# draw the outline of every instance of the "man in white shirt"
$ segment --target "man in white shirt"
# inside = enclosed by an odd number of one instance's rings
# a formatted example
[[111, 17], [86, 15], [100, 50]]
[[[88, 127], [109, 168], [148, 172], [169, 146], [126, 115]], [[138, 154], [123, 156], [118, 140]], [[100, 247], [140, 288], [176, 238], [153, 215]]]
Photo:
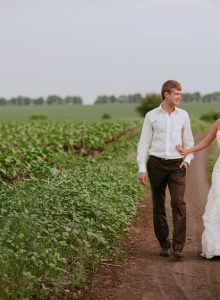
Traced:
[[171, 244], [168, 238], [169, 234], [169, 230], [166, 217], [165, 202], [165, 197], [166, 187], [168, 186], [171, 197], [171, 201], [173, 221], [174, 228], [172, 245], [174, 257], [179, 258], [184, 258], [183, 248], [185, 243], [186, 233], [186, 210], [184, 196], [186, 181], [186, 170], [188, 166], [193, 158], [193, 154], [190, 154], [183, 158], [176, 150], [175, 147], [178, 144], [183, 145], [184, 148], [189, 148], [194, 145], [194, 141], [191, 129], [189, 117], [187, 112], [177, 107], [180, 104], [182, 87], [179, 82], [172, 80], [168, 80], [163, 85], [161, 90], [162, 102], [160, 106], [148, 112], [145, 117], [138, 146], [137, 160], [139, 168], [139, 180], [141, 184], [146, 185], [148, 175], [152, 192], [154, 232], [161, 246], [160, 256], [169, 256], [170, 252]]

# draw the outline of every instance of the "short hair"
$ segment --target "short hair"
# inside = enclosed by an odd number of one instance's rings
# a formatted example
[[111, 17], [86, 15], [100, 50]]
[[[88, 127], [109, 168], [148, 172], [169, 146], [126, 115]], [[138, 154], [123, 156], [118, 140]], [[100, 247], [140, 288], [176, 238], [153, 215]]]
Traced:
[[181, 91], [182, 89], [182, 87], [180, 83], [174, 80], [167, 80], [167, 81], [163, 83], [161, 90], [161, 94], [163, 101], [164, 99], [164, 93], [167, 92], [170, 94], [172, 91], [172, 89], [176, 89]]

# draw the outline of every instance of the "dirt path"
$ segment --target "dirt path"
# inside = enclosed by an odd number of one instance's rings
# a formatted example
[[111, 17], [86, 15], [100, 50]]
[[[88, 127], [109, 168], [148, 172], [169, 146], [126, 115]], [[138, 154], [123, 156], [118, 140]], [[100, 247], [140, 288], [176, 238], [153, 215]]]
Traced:
[[[139, 206], [137, 219], [133, 227], [123, 242], [122, 247], [126, 260], [122, 264], [116, 265], [112, 265], [104, 264], [100, 269], [100, 273], [94, 286], [90, 288], [83, 298], [85, 300], [161, 300], [159, 299], [168, 300], [196, 299], [201, 300], [212, 299], [220, 299], [220, 259], [216, 258], [211, 260], [206, 260], [200, 256], [201, 248], [201, 235], [203, 230], [202, 217], [209, 188], [206, 172], [207, 151], [203, 151], [196, 154], [195, 158], [187, 174], [187, 188], [185, 197], [187, 204], [187, 238], [186, 245], [184, 249], [185, 257], [183, 261], [175, 260], [172, 256], [168, 258], [160, 257], [158, 244], [154, 236], [152, 224], [151, 211], [151, 200], [149, 194]], [[171, 213], [168, 199], [167, 203], [168, 213], [169, 217]]]

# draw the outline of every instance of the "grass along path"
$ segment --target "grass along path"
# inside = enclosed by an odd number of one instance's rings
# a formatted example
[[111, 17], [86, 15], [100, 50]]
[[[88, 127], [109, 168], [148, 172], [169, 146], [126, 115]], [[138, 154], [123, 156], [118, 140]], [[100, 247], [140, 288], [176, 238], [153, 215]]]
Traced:
[[30, 298], [34, 296], [38, 299], [50, 298], [61, 290], [63, 294], [80, 293], [78, 289], [86, 282], [88, 266], [94, 269], [101, 260], [108, 257], [119, 242], [122, 235], [129, 227], [131, 221], [136, 212], [137, 202], [142, 193], [137, 181], [137, 171], [136, 162], [134, 158], [138, 135], [134, 132], [129, 133], [115, 144], [109, 145], [109, 150], [98, 156], [82, 160], [74, 170], [70, 169], [61, 170], [55, 169], [52, 175], [41, 179], [34, 178], [19, 182], [15, 185], [3, 185], [0, 192], [0, 299]]

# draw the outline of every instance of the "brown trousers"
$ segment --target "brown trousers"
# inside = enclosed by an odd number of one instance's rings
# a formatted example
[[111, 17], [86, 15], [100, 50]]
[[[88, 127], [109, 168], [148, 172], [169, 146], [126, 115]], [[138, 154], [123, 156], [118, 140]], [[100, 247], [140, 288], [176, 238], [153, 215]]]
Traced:
[[165, 160], [154, 156], [150, 156], [147, 165], [147, 169], [152, 192], [153, 210], [153, 218], [154, 228], [155, 234], [162, 248], [170, 248], [171, 244], [168, 238], [169, 234], [169, 229], [166, 216], [165, 203], [165, 199], [166, 187], [168, 186], [170, 192], [171, 198], [171, 202], [173, 222], [173, 237], [172, 248], [182, 250], [184, 246], [185, 242], [186, 234], [186, 209], [184, 199], [184, 195], [186, 183], [186, 168], [178, 168], [183, 160], [184, 159], [173, 159]]

